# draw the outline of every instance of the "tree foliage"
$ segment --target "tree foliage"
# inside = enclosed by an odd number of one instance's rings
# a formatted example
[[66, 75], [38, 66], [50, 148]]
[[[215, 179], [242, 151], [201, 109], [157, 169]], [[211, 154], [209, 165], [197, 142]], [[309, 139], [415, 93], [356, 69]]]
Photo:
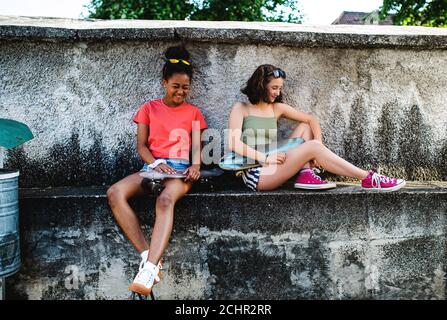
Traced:
[[403, 25], [425, 26], [432, 27], [447, 27], [447, 0], [384, 0], [381, 9], [381, 16], [382, 20], [387, 14], [395, 14], [393, 18], [394, 24]]
[[203, 20], [226, 21], [279, 21], [286, 22], [301, 23], [303, 16], [299, 9], [297, 0], [185, 0], [92, 0], [88, 6], [90, 18], [109, 19], [139, 19], [162, 20]]
[[194, 7], [188, 0], [92, 0], [88, 6], [90, 18], [107, 19], [137, 19], [160, 20], [184, 20], [190, 13]]
[[278, 21], [300, 23], [302, 20], [302, 15], [299, 10], [297, 4], [298, 1], [288, 0], [204, 0], [191, 15], [191, 20], [203, 20], [226, 21]]

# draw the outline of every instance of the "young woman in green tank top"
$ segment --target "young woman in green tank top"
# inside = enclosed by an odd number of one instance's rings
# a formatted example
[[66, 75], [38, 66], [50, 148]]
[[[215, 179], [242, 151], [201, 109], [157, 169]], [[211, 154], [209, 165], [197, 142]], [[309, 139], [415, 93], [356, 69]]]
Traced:
[[[379, 174], [373, 171], [366, 171], [357, 167], [338, 156], [327, 148], [322, 141], [322, 131], [318, 120], [310, 114], [302, 112], [287, 104], [283, 103], [282, 91], [286, 75], [284, 71], [272, 65], [265, 64], [258, 67], [248, 81], [242, 91], [248, 98], [249, 102], [237, 102], [232, 108], [229, 120], [229, 150], [263, 163], [262, 167], [245, 170], [242, 175], [245, 184], [254, 191], [271, 190], [276, 188], [298, 173], [295, 183], [295, 188], [312, 189], [327, 189], [335, 187], [335, 183], [324, 181], [314, 173], [311, 166], [320, 166], [329, 172], [339, 175], [361, 179], [363, 190], [394, 191], [402, 188], [405, 184], [405, 180], [390, 178]], [[296, 121], [299, 123], [288, 138], [302, 138], [302, 143], [284, 152], [268, 153], [264, 149], [277, 141], [277, 121], [280, 117]]]

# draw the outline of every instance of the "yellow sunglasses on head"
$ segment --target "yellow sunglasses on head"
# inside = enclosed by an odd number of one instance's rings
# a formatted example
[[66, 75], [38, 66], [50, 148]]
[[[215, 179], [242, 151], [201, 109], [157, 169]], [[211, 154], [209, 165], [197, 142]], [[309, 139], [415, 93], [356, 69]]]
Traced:
[[168, 61], [171, 63], [176, 64], [180, 62], [184, 63], [185, 65], [189, 65], [191, 64], [187, 61], [182, 59], [169, 59]]

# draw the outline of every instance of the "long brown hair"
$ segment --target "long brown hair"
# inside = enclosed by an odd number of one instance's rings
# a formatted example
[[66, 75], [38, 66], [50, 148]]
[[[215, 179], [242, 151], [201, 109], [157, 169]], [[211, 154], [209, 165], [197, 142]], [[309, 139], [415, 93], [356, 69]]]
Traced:
[[[251, 104], [256, 104], [261, 101], [268, 102], [267, 92], [266, 87], [268, 83], [272, 80], [273, 76], [272, 74], [274, 69], [280, 69], [270, 64], [265, 64], [259, 66], [248, 80], [245, 87], [241, 89], [241, 92], [247, 96]], [[276, 98], [274, 102], [282, 102], [283, 100], [282, 91], [281, 94]]]

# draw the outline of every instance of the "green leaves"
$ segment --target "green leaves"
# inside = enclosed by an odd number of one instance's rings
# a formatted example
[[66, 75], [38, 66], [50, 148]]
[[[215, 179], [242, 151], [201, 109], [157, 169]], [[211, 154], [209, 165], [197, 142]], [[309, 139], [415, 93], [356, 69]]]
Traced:
[[107, 19], [137, 19], [160, 20], [201, 20], [224, 21], [271, 21], [301, 23], [303, 16], [299, 9], [297, 0], [189, 0], [92, 0], [88, 6], [90, 18]]
[[384, 0], [381, 9], [381, 18], [384, 18], [386, 15], [395, 13], [393, 20], [395, 24], [402, 25], [424, 26], [431, 27], [447, 27], [447, 0]]
[[160, 20], [181, 20], [185, 19], [194, 7], [188, 0], [106, 0], [91, 0], [90, 4], [87, 6], [90, 18], [107, 19], [137, 19]]

